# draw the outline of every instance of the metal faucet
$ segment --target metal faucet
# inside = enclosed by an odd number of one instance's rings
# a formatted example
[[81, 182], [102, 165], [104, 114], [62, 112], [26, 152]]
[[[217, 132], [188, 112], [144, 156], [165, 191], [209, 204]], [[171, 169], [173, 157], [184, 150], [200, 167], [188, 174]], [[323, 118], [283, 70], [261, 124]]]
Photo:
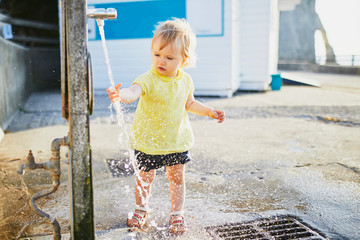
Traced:
[[108, 9], [100, 8], [96, 8], [94, 9], [89, 9], [87, 12], [87, 16], [88, 18], [101, 19], [116, 19], [117, 17], [117, 10], [113, 8], [106, 8]]
[[30, 149], [28, 155], [26, 159], [26, 163], [21, 165], [20, 166], [17, 172], [20, 174], [24, 174], [24, 169], [27, 168], [31, 170], [38, 169], [43, 169], [47, 170], [48, 169], [50, 165], [50, 161], [45, 163], [36, 163], [33, 155], [31, 150]]
[[113, 8], [106, 8], [108, 9], [100, 8], [96, 8], [94, 9], [89, 9], [87, 12], [87, 17], [96, 19], [98, 27], [103, 27], [104, 25], [104, 20], [106, 19], [113, 20], [117, 18], [117, 10]]

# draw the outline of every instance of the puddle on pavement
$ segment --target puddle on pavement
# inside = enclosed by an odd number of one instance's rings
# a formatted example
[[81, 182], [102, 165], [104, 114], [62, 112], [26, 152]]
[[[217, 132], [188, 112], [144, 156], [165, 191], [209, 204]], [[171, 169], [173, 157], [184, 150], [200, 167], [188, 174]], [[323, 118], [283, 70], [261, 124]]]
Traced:
[[[226, 213], [236, 212], [239, 213], [260, 212], [280, 210], [287, 210], [295, 208], [302, 209], [306, 208], [306, 204], [301, 204], [304, 202], [299, 193], [292, 188], [284, 186], [281, 180], [277, 179], [272, 176], [267, 175], [263, 173], [255, 174], [248, 173], [243, 175], [237, 174], [230, 175], [208, 176], [204, 177], [195, 173], [188, 173], [187, 176], [188, 198], [198, 197], [200, 194], [208, 201], [214, 202], [218, 207], [218, 211]], [[293, 206], [295, 202], [297, 206]]]
[[[360, 212], [359, 205], [360, 194], [358, 190], [359, 184], [359, 180], [348, 181], [334, 176], [340, 176], [343, 174], [335, 174], [334, 171], [341, 170], [337, 167], [331, 166], [307, 166], [309, 167], [298, 168], [294, 168], [289, 171], [287, 175], [284, 175], [284, 182], [288, 185], [290, 185], [295, 189], [303, 196], [307, 203], [307, 207], [302, 213], [325, 228], [329, 228], [328, 231], [332, 234], [337, 233], [348, 239], [357, 239], [360, 235], [360, 230], [358, 227], [360, 224], [359, 216]], [[359, 179], [359, 175], [352, 175], [355, 179]]]

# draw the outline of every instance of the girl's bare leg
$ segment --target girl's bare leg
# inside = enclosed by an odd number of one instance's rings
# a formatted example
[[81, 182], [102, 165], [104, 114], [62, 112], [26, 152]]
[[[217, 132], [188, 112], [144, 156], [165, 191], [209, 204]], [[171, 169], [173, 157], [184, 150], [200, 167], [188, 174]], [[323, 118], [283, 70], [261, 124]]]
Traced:
[[184, 204], [185, 196], [185, 180], [184, 175], [185, 165], [183, 164], [179, 164], [172, 166], [168, 166], [166, 167], [167, 171], [167, 176], [169, 180], [169, 187], [171, 202], [171, 212], [180, 211], [182, 210]]
[[[185, 179], [184, 175], [185, 165], [183, 164], [178, 164], [176, 165], [167, 167], [167, 176], [169, 180], [169, 186], [171, 202], [171, 212], [172, 212], [170, 220], [171, 221], [170, 232], [176, 234], [181, 234], [187, 231], [187, 227], [186, 226], [181, 212], [184, 204], [185, 198]], [[173, 223], [177, 222], [177, 224]], [[180, 219], [180, 224], [179, 222]]]
[[[135, 197], [136, 205], [140, 207], [147, 208], [147, 207], [149, 200], [151, 188], [152, 183], [155, 178], [156, 172], [156, 170], [152, 170], [148, 172], [142, 171], [139, 172], [139, 176], [137, 176], [135, 188]], [[136, 226], [138, 224], [138, 220], [133, 218], [128, 220], [128, 224]], [[146, 214], [146, 212], [139, 210], [134, 211], [144, 217]]]
[[139, 172], [139, 176], [137, 176], [135, 188], [135, 195], [136, 205], [142, 207], [146, 207], [148, 203], [150, 195], [151, 185], [154, 179], [156, 174], [156, 170], [150, 170], [149, 172], [141, 171]]

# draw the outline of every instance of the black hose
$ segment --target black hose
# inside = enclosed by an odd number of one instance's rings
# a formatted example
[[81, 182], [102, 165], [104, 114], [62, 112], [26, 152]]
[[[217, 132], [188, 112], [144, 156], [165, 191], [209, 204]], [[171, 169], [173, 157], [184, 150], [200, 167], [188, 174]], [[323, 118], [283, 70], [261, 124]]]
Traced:
[[54, 240], [60, 240], [61, 238], [60, 229], [61, 231], [60, 225], [57, 220], [37, 207], [36, 202], [37, 199], [47, 196], [55, 192], [58, 188], [60, 184], [60, 176], [53, 175], [53, 184], [51, 188], [49, 189], [43, 190], [33, 195], [30, 201], [30, 205], [34, 210], [37, 214], [50, 220], [53, 226], [54, 232]]

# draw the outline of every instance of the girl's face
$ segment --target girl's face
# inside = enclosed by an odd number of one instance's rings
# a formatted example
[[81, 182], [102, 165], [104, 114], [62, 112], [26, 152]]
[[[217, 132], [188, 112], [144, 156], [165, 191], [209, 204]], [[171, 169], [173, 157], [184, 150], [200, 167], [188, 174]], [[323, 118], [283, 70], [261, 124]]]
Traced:
[[153, 65], [159, 74], [164, 76], [171, 77], [176, 77], [178, 73], [179, 68], [181, 67], [184, 62], [184, 60], [182, 54], [182, 49], [174, 43], [170, 43], [164, 47], [160, 50], [161, 44], [161, 38], [159, 37], [153, 41], [151, 52], [152, 50], [152, 61]]

